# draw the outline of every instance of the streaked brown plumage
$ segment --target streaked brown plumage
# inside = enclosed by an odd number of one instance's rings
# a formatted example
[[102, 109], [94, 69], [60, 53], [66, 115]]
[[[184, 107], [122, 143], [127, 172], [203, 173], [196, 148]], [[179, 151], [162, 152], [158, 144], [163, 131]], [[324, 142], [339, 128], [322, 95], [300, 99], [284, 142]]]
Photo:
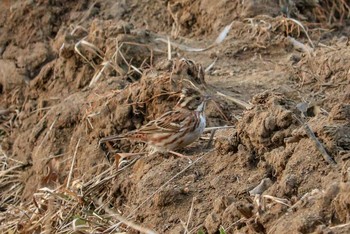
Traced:
[[128, 139], [147, 143], [151, 147], [153, 152], [167, 152], [182, 148], [198, 139], [204, 130], [206, 123], [204, 111], [208, 98], [203, 96], [197, 91], [193, 89], [183, 89], [180, 99], [173, 110], [165, 113], [158, 118], [148, 123], [140, 128], [125, 134], [111, 136], [101, 139], [100, 143], [108, 141], [113, 141], [123, 139]]

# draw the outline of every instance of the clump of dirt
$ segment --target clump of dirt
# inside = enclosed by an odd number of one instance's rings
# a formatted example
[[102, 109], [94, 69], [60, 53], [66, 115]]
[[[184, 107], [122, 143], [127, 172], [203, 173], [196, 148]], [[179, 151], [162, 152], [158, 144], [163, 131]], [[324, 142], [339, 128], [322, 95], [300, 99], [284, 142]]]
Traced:
[[[322, 1], [311, 5], [309, 1], [164, 1], [104, 1], [43, 1], [2, 1], [0, 19], [0, 192], [1, 229], [9, 232], [92, 232], [135, 231], [146, 232], [151, 229], [161, 233], [218, 233], [220, 229], [228, 233], [332, 232], [349, 233], [349, 214], [350, 104], [348, 68], [350, 62], [347, 39], [338, 35], [347, 35], [348, 26], [344, 24], [329, 32], [329, 27], [348, 18], [348, 8], [345, 2]], [[183, 87], [196, 88], [211, 95], [215, 102], [211, 102], [206, 111], [208, 130], [199, 141], [183, 149], [182, 153], [192, 156], [192, 164], [181, 158], [160, 154], [138, 156], [118, 164], [121, 152], [143, 152], [143, 145], [124, 141], [99, 146], [99, 141], [102, 137], [134, 130], [173, 108]], [[224, 27], [233, 23], [224, 42], [201, 52], [185, 51], [175, 44], [169, 46], [159, 40], [169, 36], [180, 44], [209, 45]], [[336, 164], [323, 159], [325, 151]], [[305, 111], [301, 114], [299, 106], [305, 106]]]
[[[212, 1], [169, 1], [167, 7], [168, 12], [171, 18], [172, 28], [172, 36], [177, 37], [180, 35], [185, 35], [198, 36], [202, 34], [209, 34], [219, 30], [219, 28], [228, 24], [234, 19], [241, 18], [246, 18], [262, 14], [265, 14], [273, 16], [277, 16], [279, 12], [277, 5], [278, 5], [277, 1], [255, 1], [233, 2], [229, 4], [224, 1], [210, 2]], [[220, 14], [217, 13], [219, 9]]]
[[340, 226], [328, 227], [325, 223], [331, 222], [335, 225], [342, 223], [346, 220], [346, 216], [349, 212], [347, 207], [349, 204], [348, 196], [349, 190], [349, 183], [344, 183], [335, 182], [330, 184], [330, 185], [326, 191], [320, 191], [319, 189], [315, 189], [303, 196], [301, 200], [288, 209], [287, 213], [273, 223], [270, 230], [276, 233], [296, 230], [303, 233], [318, 232], [325, 232], [346, 233], [348, 229]]
[[[205, 219], [205, 227], [210, 233], [214, 233], [220, 225], [227, 226], [232, 223], [240, 230], [247, 228], [254, 232], [263, 232], [267, 229], [275, 233], [281, 232], [286, 226], [284, 216], [290, 222], [295, 221], [289, 231], [296, 230], [306, 233], [326, 228], [319, 223], [331, 223], [335, 225], [340, 224], [337, 220], [337, 211], [331, 208], [332, 198], [338, 196], [337, 193], [346, 194], [345, 190], [340, 192], [339, 187], [344, 186], [341, 175], [336, 172], [333, 167], [324, 162], [313, 141], [305, 133], [304, 126], [299, 124], [295, 117], [298, 114], [292, 102], [280, 94], [265, 93], [253, 97], [255, 107], [244, 114], [242, 120], [238, 122], [237, 131], [233, 132], [234, 137], [230, 136], [231, 142], [227, 142], [227, 133], [218, 139], [217, 150], [225, 155], [231, 153], [231, 157], [236, 157], [234, 164], [227, 168], [227, 165], [223, 170], [230, 170], [232, 175], [241, 174], [246, 184], [244, 189], [238, 189], [236, 198], [241, 198], [224, 208], [220, 212], [214, 211]], [[343, 144], [349, 138], [341, 133], [348, 128], [348, 121], [341, 121], [340, 125], [334, 127], [334, 132], [339, 133], [338, 137], [326, 138], [322, 129], [329, 125], [334, 124], [331, 117], [321, 115], [310, 119], [308, 123], [322, 141], [331, 155], [335, 156], [336, 161], [340, 164], [339, 168], [347, 168], [347, 160], [348, 154], [342, 155], [349, 150], [334, 146]], [[270, 181], [268, 184], [258, 186], [264, 188], [253, 201], [249, 201], [249, 197], [245, 194], [249, 191], [254, 194], [257, 189], [246, 188], [248, 183], [259, 185], [259, 178]], [[315, 199], [316, 193], [322, 205], [313, 204], [308, 208], [300, 204], [306, 199]], [[228, 210], [232, 211], [231, 217], [235, 217], [225, 224]], [[318, 183], [328, 189], [324, 193], [320, 191]], [[342, 111], [343, 115], [340, 119], [346, 120], [346, 111]], [[338, 112], [339, 106], [335, 106], [331, 113]], [[299, 137], [297, 142], [291, 141], [297, 134]], [[305, 157], [305, 149], [312, 153]], [[243, 163], [239, 163], [242, 159], [242, 151], [245, 156]], [[301, 137], [297, 132], [304, 132]], [[326, 206], [324, 199], [329, 199]], [[308, 191], [313, 191], [314, 195], [309, 194]], [[319, 211], [311, 210], [318, 207]], [[295, 198], [301, 198], [297, 203]], [[331, 194], [328, 190], [336, 192]], [[226, 144], [221, 143], [226, 140]]]
[[[330, 110], [334, 105], [334, 103], [340, 102], [348, 103], [349, 99], [348, 95], [349, 85], [347, 82], [348, 78], [347, 72], [344, 68], [349, 62], [350, 59], [348, 53], [340, 54], [339, 51], [348, 51], [347, 39], [343, 37], [339, 38], [334, 38], [332, 41], [333, 48], [321, 48], [314, 52], [313, 57], [306, 56], [292, 66], [292, 79], [294, 79], [298, 82], [300, 86], [305, 88], [311, 94], [307, 96], [307, 100], [313, 105], [322, 105], [325, 109]], [[315, 55], [318, 59], [314, 59]]]
[[256, 107], [252, 110], [247, 112], [237, 126], [237, 133], [239, 136], [241, 143], [247, 147], [250, 152], [260, 155], [270, 151], [284, 144], [284, 139], [291, 135], [293, 129], [295, 129], [296, 121], [293, 117], [293, 109], [295, 109], [292, 102], [280, 95], [266, 92], [253, 98], [252, 102]]

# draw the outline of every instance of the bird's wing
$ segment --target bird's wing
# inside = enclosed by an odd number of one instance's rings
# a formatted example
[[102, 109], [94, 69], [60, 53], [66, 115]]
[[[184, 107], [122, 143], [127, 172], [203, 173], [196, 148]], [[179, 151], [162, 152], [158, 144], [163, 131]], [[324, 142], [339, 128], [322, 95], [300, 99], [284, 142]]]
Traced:
[[184, 126], [187, 121], [186, 120], [189, 116], [180, 111], [169, 111], [161, 116], [155, 120], [150, 122], [143, 127], [142, 127], [137, 131], [144, 133], [150, 133], [163, 132], [161, 133], [170, 132], [179, 132], [184, 130]]
[[123, 134], [118, 135], [114, 135], [100, 139], [100, 143], [103, 143], [107, 141], [111, 141], [120, 140], [125, 138], [129, 138], [133, 136], [139, 136], [143, 134], [167, 133], [172, 133], [181, 132], [192, 126], [188, 123], [192, 121], [191, 117], [194, 116], [189, 113], [184, 113], [186, 112], [175, 110], [177, 111], [171, 111], [167, 112], [155, 120], [151, 121], [145, 125], [140, 128], [130, 132]]

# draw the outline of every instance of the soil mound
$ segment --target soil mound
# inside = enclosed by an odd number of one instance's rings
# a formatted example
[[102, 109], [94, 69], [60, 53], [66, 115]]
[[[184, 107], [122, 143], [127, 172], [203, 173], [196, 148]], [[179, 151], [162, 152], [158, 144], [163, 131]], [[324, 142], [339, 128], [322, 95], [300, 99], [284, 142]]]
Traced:
[[[0, 30], [0, 222], [3, 233], [70, 233], [74, 232], [89, 233], [237, 233], [349, 233], [350, 201], [350, 95], [348, 25], [350, 4], [346, 1], [187, 1], [89, 1], [0, 1]], [[180, 151], [192, 158], [192, 162], [166, 154], [145, 154], [145, 144], [123, 140], [98, 144], [101, 138], [134, 130], [172, 109], [179, 99], [179, 93], [186, 87], [196, 89], [213, 97], [206, 110], [207, 128], [201, 139]], [[140, 153], [129, 159], [124, 158], [126, 153]]]

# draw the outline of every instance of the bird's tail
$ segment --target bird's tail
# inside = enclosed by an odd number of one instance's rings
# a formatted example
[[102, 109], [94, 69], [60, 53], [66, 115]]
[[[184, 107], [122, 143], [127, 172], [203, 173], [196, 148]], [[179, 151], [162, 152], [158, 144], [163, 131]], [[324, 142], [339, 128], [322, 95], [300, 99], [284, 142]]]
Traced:
[[113, 135], [100, 139], [99, 144], [106, 143], [104, 142], [114, 141], [121, 140], [125, 138], [125, 134], [121, 134], [117, 135]]
[[132, 131], [122, 134], [113, 135], [100, 139], [99, 144], [100, 144], [111, 141], [116, 141], [126, 139], [131, 140], [135, 140], [143, 142], [146, 142], [145, 137], [147, 137], [146, 135], [142, 133], [138, 133], [138, 132], [139, 131], [135, 130], [133, 131]]

